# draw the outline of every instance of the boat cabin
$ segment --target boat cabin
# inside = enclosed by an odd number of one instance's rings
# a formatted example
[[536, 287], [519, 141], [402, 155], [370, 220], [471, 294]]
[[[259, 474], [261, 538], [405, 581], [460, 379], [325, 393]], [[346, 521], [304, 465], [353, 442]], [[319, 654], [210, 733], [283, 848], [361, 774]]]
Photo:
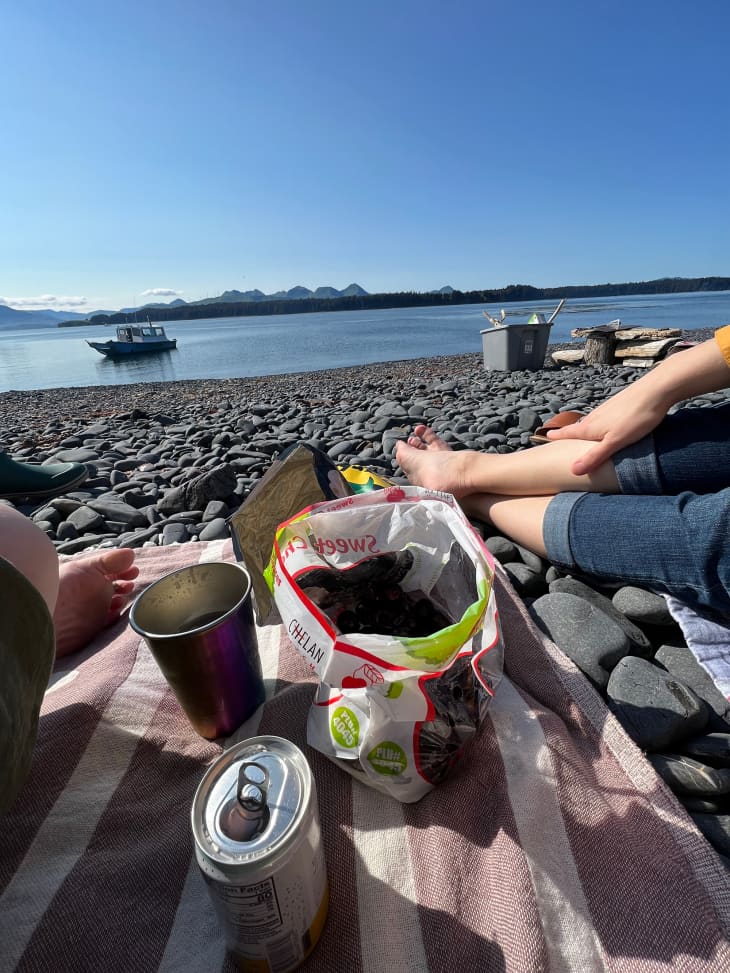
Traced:
[[166, 340], [166, 335], [163, 327], [151, 325], [141, 326], [128, 326], [117, 326], [117, 340], [124, 342], [142, 342], [152, 340]]

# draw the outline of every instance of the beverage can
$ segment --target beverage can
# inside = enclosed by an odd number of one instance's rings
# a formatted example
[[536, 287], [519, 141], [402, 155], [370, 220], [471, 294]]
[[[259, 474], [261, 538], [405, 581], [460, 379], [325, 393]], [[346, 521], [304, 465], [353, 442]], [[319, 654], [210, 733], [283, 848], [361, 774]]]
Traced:
[[225, 931], [227, 949], [238, 968], [246, 973], [288, 973], [298, 967], [317, 944], [328, 909], [328, 887], [314, 780], [304, 754], [293, 743], [276, 736], [257, 736], [234, 745], [213, 763], [199, 784], [192, 805], [191, 818], [196, 858]]

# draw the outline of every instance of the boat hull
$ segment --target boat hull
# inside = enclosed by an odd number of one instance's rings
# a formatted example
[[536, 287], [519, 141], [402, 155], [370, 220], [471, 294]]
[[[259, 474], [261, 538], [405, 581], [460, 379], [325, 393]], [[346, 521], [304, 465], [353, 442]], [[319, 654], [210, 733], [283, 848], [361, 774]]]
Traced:
[[147, 341], [143, 342], [120, 342], [112, 340], [101, 342], [87, 341], [90, 347], [109, 358], [126, 358], [126, 357], [172, 350], [176, 348], [177, 339], [167, 339], [156, 342]]

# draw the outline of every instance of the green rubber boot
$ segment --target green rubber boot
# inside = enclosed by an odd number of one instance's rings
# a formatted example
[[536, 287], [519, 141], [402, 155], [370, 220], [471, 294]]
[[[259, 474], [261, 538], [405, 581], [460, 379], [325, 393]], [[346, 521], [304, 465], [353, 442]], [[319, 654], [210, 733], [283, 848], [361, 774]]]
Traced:
[[51, 463], [43, 465], [22, 463], [14, 460], [5, 453], [0, 453], [0, 498], [12, 500], [25, 498], [36, 499], [48, 498], [68, 492], [83, 482], [88, 476], [88, 470], [84, 464], [67, 462], [59, 463]]

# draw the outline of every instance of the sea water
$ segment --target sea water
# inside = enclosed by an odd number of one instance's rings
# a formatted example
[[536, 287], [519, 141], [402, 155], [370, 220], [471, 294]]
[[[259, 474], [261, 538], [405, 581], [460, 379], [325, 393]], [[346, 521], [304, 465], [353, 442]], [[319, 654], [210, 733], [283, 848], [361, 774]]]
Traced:
[[[102, 341], [114, 336], [113, 326], [55, 327], [0, 331], [0, 391], [64, 387], [163, 382], [194, 379], [244, 377], [320, 370], [368, 363], [481, 352], [481, 330], [490, 327], [481, 310], [499, 317], [501, 305], [469, 305], [427, 307], [221, 318], [164, 323], [168, 336], [178, 338], [178, 349], [118, 361], [105, 358], [89, 346], [85, 339]], [[572, 329], [600, 325], [618, 317], [624, 326], [689, 329], [716, 328], [730, 322], [730, 292], [718, 292], [567, 300], [551, 329], [550, 343], [568, 342]], [[558, 301], [543, 301], [504, 305], [507, 323], [524, 323], [535, 310], [549, 316]]]

